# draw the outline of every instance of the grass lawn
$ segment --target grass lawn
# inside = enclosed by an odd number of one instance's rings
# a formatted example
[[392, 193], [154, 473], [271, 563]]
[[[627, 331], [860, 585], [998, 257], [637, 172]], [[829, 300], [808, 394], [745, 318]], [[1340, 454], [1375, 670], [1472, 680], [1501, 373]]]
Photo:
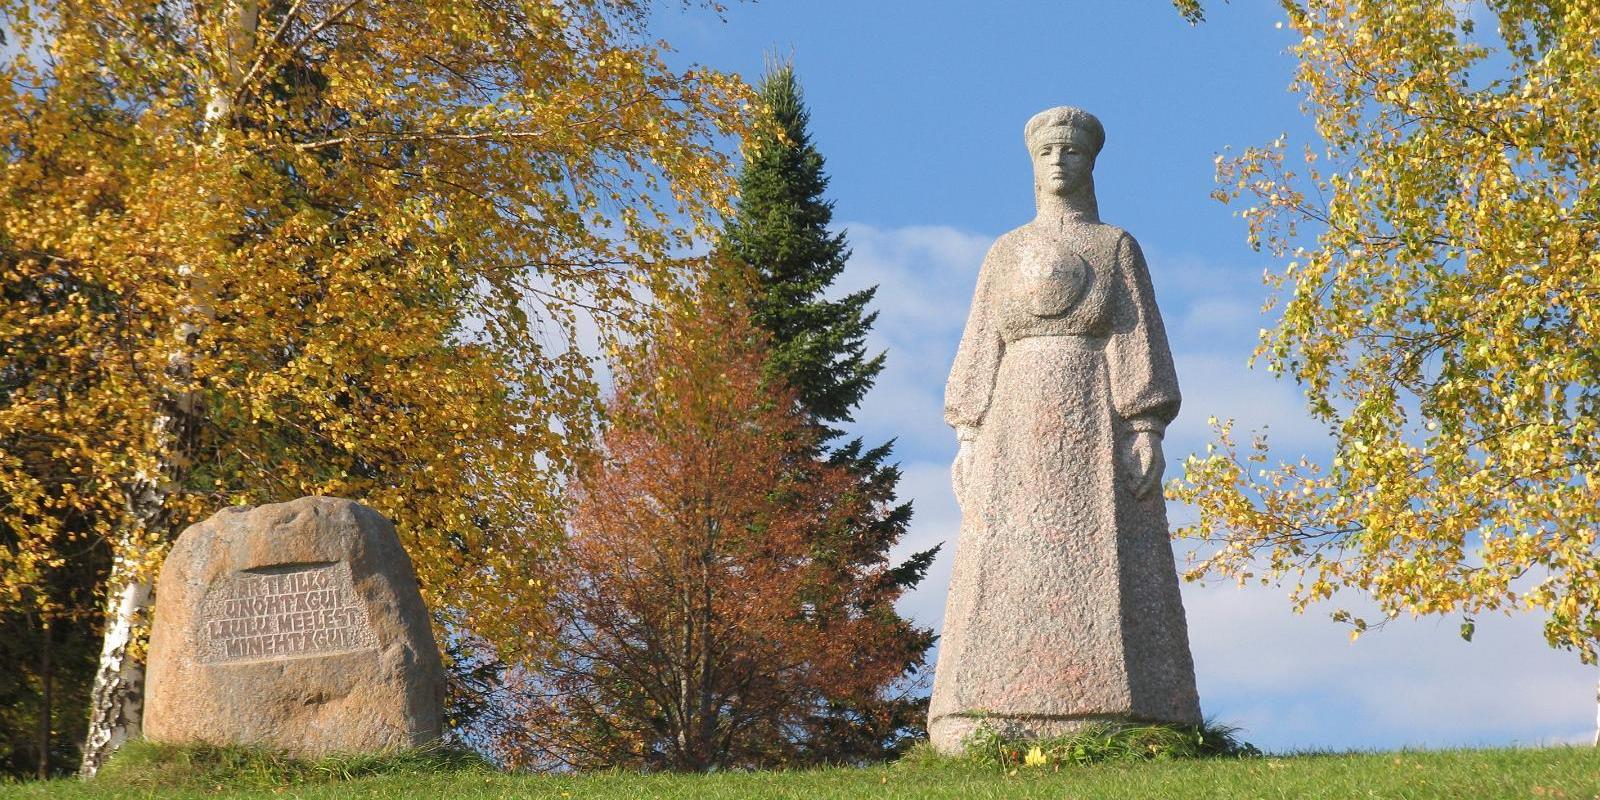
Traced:
[[1600, 749], [1568, 748], [1275, 756], [1259, 758], [1097, 764], [1084, 767], [1000, 769], [921, 756], [883, 767], [795, 772], [733, 773], [707, 776], [603, 774], [575, 776], [506, 775], [477, 766], [416, 763], [323, 771], [303, 769], [292, 776], [270, 770], [242, 771], [226, 776], [213, 770], [143, 769], [141, 764], [116, 764], [104, 778], [88, 783], [71, 780], [0, 786], [0, 797], [39, 800], [160, 797], [381, 798], [516, 798], [652, 800], [744, 798], [791, 798], [813, 800], [840, 798], [1070, 798], [1074, 800], [1155, 798], [1600, 798]]

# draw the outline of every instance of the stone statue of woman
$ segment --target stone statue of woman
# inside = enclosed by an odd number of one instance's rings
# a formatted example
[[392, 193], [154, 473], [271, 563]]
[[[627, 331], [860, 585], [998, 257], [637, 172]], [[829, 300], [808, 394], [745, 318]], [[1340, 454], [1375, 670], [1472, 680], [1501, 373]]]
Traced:
[[1162, 494], [1162, 435], [1181, 404], [1174, 368], [1145, 260], [1133, 236], [1099, 220], [1092, 170], [1105, 138], [1100, 121], [1081, 109], [1060, 106], [1035, 115], [1023, 131], [1033, 163], [1037, 217], [998, 239], [982, 264], [969, 318], [947, 386], [945, 418], [956, 429], [961, 448], [951, 471], [962, 516], [928, 723], [933, 744], [943, 752], [958, 752], [964, 739], [983, 721], [1009, 735], [1041, 737], [1068, 733], [1092, 721], [1124, 720], [1199, 724], [1200, 713]]

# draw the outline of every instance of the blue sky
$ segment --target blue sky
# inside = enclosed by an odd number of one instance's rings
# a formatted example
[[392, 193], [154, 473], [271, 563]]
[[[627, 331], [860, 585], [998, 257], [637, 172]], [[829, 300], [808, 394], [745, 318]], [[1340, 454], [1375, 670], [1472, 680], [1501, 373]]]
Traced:
[[[1211, 2], [1209, 22], [1190, 28], [1165, 0], [1003, 2], [772, 0], [732, 4], [723, 16], [664, 6], [651, 31], [677, 48], [676, 59], [757, 77], [769, 52], [794, 59], [812, 114], [812, 134], [828, 162], [836, 222], [847, 231], [855, 252], [839, 290], [878, 284], [876, 346], [888, 351], [888, 369], [858, 415], [857, 432], [874, 441], [894, 437], [917, 515], [902, 553], [943, 541], [947, 548], [924, 586], [901, 603], [905, 613], [938, 628], [959, 519], [947, 476], [955, 439], [941, 420], [942, 393], [982, 255], [994, 238], [1032, 216], [1031, 176], [1020, 129], [1031, 114], [1053, 105], [1080, 105], [1101, 117], [1109, 135], [1095, 172], [1102, 217], [1133, 232], [1146, 249], [1178, 367], [1185, 405], [1166, 440], [1170, 479], [1187, 453], [1204, 449], [1207, 417], [1236, 418], [1242, 430], [1268, 426], [1279, 456], [1326, 453], [1326, 437], [1306, 418], [1298, 391], [1245, 366], [1263, 319], [1261, 274], [1272, 262], [1249, 249], [1232, 209], [1210, 198], [1214, 158], [1226, 148], [1262, 144], [1285, 132], [1296, 143], [1315, 140], [1290, 92], [1292, 35], [1272, 0]], [[1283, 588], [1184, 586], [1203, 709], [1208, 716], [1244, 727], [1246, 738], [1268, 749], [1433, 747], [1586, 741], [1594, 727], [1595, 670], [1544, 644], [1538, 618], [1481, 618], [1473, 644], [1456, 637], [1457, 619], [1400, 620], [1355, 642], [1319, 608], [1299, 617], [1289, 612]], [[1174, 525], [1192, 518], [1187, 509], [1172, 507]]]

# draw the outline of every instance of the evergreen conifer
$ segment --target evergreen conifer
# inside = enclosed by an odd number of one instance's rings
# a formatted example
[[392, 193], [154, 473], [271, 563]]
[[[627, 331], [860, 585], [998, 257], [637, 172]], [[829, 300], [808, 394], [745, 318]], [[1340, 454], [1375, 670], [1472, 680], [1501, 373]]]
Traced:
[[[756, 283], [750, 306], [754, 323], [771, 337], [768, 380], [781, 380], [793, 388], [802, 414], [821, 430], [817, 458], [850, 470], [875, 513], [814, 532], [814, 557], [850, 564], [863, 577], [888, 563], [889, 550], [905, 533], [912, 514], [911, 503], [897, 501], [898, 465], [889, 461], [894, 441], [868, 447], [861, 438], [845, 439], [839, 424], [848, 423], [884, 366], [885, 354], [868, 354], [867, 337], [877, 315], [869, 309], [876, 286], [833, 299], [826, 294], [845, 268], [850, 253], [844, 232], [829, 231], [834, 204], [823, 196], [828, 184], [823, 161], [808, 132], [809, 115], [792, 63], [777, 63], [769, 68], [757, 90], [775, 124], [753, 138], [739, 181], [741, 200], [724, 228], [719, 251], [751, 268]], [[893, 696], [831, 698], [826, 707], [818, 709], [804, 735], [812, 759], [830, 763], [870, 761], [893, 757], [923, 734], [925, 699], [914, 696], [912, 680]], [[917, 627], [886, 604], [859, 611], [893, 620], [908, 679], [919, 675], [934, 638], [930, 629]], [[878, 579], [909, 591], [924, 577], [936, 553], [936, 546], [880, 572]]]

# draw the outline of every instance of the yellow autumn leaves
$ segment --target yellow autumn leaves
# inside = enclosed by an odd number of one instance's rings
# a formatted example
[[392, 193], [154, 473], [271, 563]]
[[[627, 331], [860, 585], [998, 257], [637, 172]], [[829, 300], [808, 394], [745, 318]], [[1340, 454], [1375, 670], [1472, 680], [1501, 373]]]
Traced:
[[[0, 66], [0, 140], [8, 143], [0, 183], [0, 355], [6, 382], [0, 405], [0, 528], [17, 532], [17, 545], [0, 550], [0, 602], [16, 603], [68, 549], [93, 544], [148, 572], [177, 530], [225, 505], [330, 493], [364, 500], [396, 521], [431, 603], [492, 643], [517, 647], [541, 621], [543, 560], [560, 532], [561, 481], [588, 449], [599, 411], [596, 384], [580, 341], [623, 337], [648, 315], [641, 298], [681, 292], [700, 268], [679, 254], [726, 209], [731, 184], [724, 142], [749, 126], [748, 89], [732, 75], [669, 69], [637, 29], [636, 9], [610, 2], [182, 3], [113, 2], [0, 3], [18, 57]], [[161, 475], [167, 519], [153, 530], [128, 512], [141, 476]]]
[[[1282, 141], [1218, 162], [1222, 195], [1256, 197], [1246, 216], [1252, 241], [1291, 262], [1270, 278], [1280, 322], [1264, 334], [1256, 356], [1273, 372], [1289, 375], [1305, 388], [1312, 414], [1327, 425], [1336, 449], [1330, 464], [1270, 463], [1264, 440], [1241, 449], [1224, 423], [1212, 453], [1190, 461], [1170, 496], [1196, 505], [1200, 520], [1180, 533], [1201, 543], [1190, 573], [1291, 582], [1297, 609], [1349, 587], [1371, 594], [1385, 616], [1533, 609], [1546, 613], [1548, 641], [1594, 661], [1600, 641], [1600, 384], [1600, 114], [1600, 10], [1592, 3], [1570, 4], [1557, 14], [1541, 3], [1496, 3], [1494, 20], [1475, 22], [1445, 2], [1369, 3], [1350, 0], [1287, 3], [1299, 42], [1297, 83], [1327, 148], [1294, 165]], [[1341, 612], [1359, 633], [1369, 622]]]

